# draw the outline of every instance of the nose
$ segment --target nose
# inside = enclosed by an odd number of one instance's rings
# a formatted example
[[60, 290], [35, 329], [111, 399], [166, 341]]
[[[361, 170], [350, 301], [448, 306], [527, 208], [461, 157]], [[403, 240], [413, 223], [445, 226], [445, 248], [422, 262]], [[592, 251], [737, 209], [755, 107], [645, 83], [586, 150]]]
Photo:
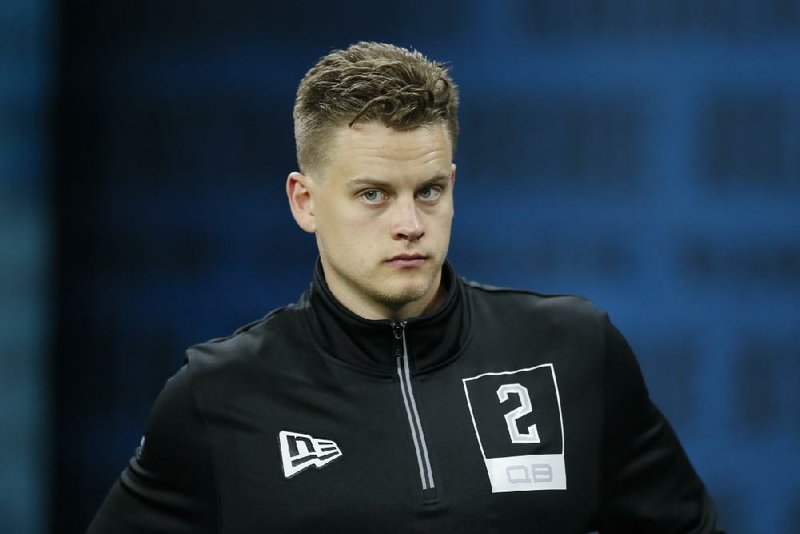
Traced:
[[420, 239], [424, 234], [424, 228], [419, 216], [418, 208], [413, 200], [409, 201], [400, 201], [395, 205], [396, 211], [393, 222], [392, 229], [393, 238], [397, 240], [404, 240], [415, 241]]

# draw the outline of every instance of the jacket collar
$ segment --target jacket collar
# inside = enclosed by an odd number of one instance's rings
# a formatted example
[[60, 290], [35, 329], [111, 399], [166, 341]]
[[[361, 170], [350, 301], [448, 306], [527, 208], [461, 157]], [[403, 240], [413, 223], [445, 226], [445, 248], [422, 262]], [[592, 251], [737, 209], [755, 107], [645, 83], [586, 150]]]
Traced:
[[[303, 297], [301, 304], [307, 305], [309, 329], [317, 344], [331, 356], [348, 364], [382, 375], [394, 375], [396, 368], [395, 322], [389, 320], [368, 320], [357, 315], [340, 303], [333, 295], [327, 285], [321, 263], [318, 259], [312, 284]], [[442, 275], [442, 282], [448, 290], [448, 296], [444, 304], [434, 313], [408, 319], [405, 326], [406, 345], [412, 374], [419, 374], [437, 367], [456, 357], [466, 343], [469, 333], [469, 315], [463, 282], [455, 273], [448, 261], [444, 263]]]

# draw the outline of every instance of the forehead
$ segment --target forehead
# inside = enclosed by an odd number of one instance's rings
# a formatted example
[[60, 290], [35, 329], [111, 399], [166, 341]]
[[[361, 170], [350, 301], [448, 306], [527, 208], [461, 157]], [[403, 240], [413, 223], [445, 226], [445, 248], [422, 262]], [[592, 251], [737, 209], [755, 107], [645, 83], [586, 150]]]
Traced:
[[416, 174], [431, 170], [448, 174], [452, 159], [452, 145], [446, 127], [440, 123], [423, 126], [410, 130], [395, 130], [375, 121], [336, 128], [331, 139], [326, 159], [328, 163], [328, 171], [337, 174], [355, 174], [367, 172], [399, 173], [412, 172]]

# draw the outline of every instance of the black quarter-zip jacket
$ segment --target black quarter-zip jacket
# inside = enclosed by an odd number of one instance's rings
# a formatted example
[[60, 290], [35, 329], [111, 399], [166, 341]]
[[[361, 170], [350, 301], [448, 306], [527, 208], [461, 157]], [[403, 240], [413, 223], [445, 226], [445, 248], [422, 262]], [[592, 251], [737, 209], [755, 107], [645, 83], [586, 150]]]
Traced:
[[716, 510], [667, 421], [651, 402], [632, 351], [605, 314], [583, 299], [488, 287], [460, 279], [446, 262], [442, 278], [450, 296], [436, 313], [402, 322], [365, 320], [346, 309], [329, 292], [319, 262], [311, 286], [296, 304], [282, 308], [226, 337], [189, 348], [186, 363], [168, 382], [155, 403], [142, 444], [96, 514], [88, 533], [206, 533], [351, 532], [708, 533], [716, 532]]

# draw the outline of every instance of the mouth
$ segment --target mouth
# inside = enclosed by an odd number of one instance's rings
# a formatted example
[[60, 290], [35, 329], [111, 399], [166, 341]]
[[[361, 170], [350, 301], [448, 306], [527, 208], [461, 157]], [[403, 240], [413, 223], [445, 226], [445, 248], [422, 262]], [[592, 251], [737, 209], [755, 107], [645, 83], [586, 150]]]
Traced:
[[429, 256], [419, 253], [406, 253], [402, 254], [399, 254], [388, 259], [385, 263], [401, 268], [410, 268], [422, 266], [427, 260]]

